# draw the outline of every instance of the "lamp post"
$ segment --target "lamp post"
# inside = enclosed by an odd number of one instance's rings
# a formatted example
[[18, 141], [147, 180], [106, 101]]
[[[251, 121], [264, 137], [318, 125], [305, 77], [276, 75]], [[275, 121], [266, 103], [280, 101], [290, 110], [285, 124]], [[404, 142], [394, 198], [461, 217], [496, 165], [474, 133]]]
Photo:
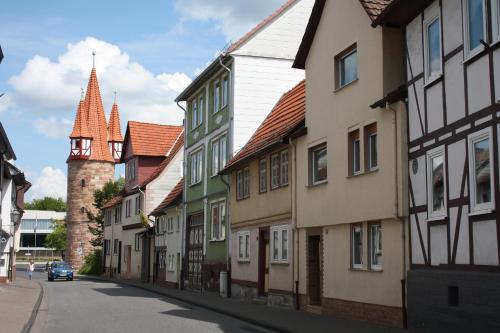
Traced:
[[14, 209], [12, 210], [11, 211], [11, 229], [12, 245], [10, 246], [9, 263], [9, 267], [8, 278], [11, 282], [13, 279], [13, 271], [14, 253], [15, 231], [15, 227], [19, 222], [21, 219], [22, 214], [19, 210], [15, 209]]

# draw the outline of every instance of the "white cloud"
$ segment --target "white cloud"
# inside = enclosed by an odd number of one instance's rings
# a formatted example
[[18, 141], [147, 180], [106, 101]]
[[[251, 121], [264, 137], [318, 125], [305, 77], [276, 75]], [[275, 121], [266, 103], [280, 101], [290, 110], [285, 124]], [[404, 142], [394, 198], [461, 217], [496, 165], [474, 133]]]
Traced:
[[11, 107], [13, 107], [13, 103], [12, 99], [10, 95], [7, 94], [0, 97], [0, 113], [5, 110]]
[[177, 9], [183, 14], [185, 19], [205, 21], [212, 20], [218, 22], [220, 28], [224, 32], [226, 39], [234, 41], [243, 35], [255, 25], [285, 3], [286, 0], [211, 0], [176, 0], [175, 5]]
[[55, 139], [60, 139], [67, 138], [71, 132], [72, 126], [72, 121], [68, 119], [64, 118], [59, 118], [52, 116], [46, 119], [37, 119], [34, 121], [35, 129], [41, 134], [50, 138]]
[[[154, 74], [138, 63], [131, 61], [128, 55], [117, 46], [92, 37], [88, 37], [75, 44], [68, 44], [66, 52], [58, 57], [57, 61], [52, 61], [48, 58], [37, 55], [28, 61], [20, 74], [9, 79], [9, 84], [13, 87], [12, 100], [6, 101], [10, 105], [15, 104], [41, 114], [54, 113], [64, 114], [63, 120], [58, 117], [36, 120], [34, 124], [38, 131], [50, 137], [58, 137], [67, 131], [67, 119], [73, 119], [78, 105], [81, 86], [85, 89], [92, 65], [91, 51], [96, 51], [96, 66], [103, 103], [106, 111], [109, 115], [114, 96], [114, 91], [118, 91], [118, 101], [122, 120], [140, 120], [161, 123], [180, 124], [183, 115], [172, 100], [192, 81], [185, 73], [166, 73]], [[46, 130], [49, 128], [54, 128], [58, 123], [63, 126], [54, 135]]]
[[66, 201], [67, 191], [67, 180], [66, 176], [62, 170], [49, 166], [45, 166], [40, 175], [36, 175], [31, 172], [28, 176], [28, 180], [32, 182], [32, 186], [26, 194], [26, 200], [30, 201], [34, 199], [39, 199], [48, 196], [57, 198], [61, 198]]

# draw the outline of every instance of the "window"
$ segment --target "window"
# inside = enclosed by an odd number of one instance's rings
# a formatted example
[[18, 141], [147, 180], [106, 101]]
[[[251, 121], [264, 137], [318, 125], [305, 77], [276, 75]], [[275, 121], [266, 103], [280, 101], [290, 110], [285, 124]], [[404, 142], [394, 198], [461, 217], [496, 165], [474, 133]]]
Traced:
[[179, 232], [180, 230], [180, 216], [178, 215], [176, 219], [176, 231]]
[[469, 136], [469, 166], [471, 183], [470, 181], [471, 210], [476, 213], [489, 212], [494, 209], [493, 174], [494, 167], [490, 164], [493, 159], [492, 152], [491, 131], [490, 129], [486, 129]]
[[136, 171], [135, 160], [133, 159], [134, 160], [129, 160], [126, 164], [126, 175], [127, 181], [135, 180], [136, 176]]
[[114, 208], [114, 223], [117, 224], [121, 222], [121, 205], [120, 205]]
[[106, 226], [110, 226], [111, 224], [111, 209], [106, 209], [104, 214], [105, 224]]
[[382, 270], [382, 232], [380, 224], [369, 224], [369, 231], [370, 253], [370, 268], [373, 270]]
[[249, 246], [250, 242], [250, 232], [248, 231], [241, 231], [243, 232], [238, 232], [237, 236], [238, 242], [238, 261], [244, 261], [249, 262], [250, 260], [250, 250]]
[[86, 186], [86, 184], [85, 179], [81, 179], [81, 186], [82, 188]]
[[267, 191], [267, 160], [265, 159], [261, 159], [259, 162], [259, 192], [262, 193]]
[[360, 145], [359, 130], [356, 130], [349, 133], [349, 174], [350, 176], [359, 174], [361, 170], [360, 167], [360, 149], [361, 149]]
[[135, 234], [134, 245], [134, 249], [136, 252], [140, 251], [140, 244], [141, 238], [141, 234]]
[[352, 248], [351, 250], [352, 264], [352, 268], [359, 269], [363, 267], [362, 256], [363, 248], [363, 244], [362, 225], [353, 225], [351, 228], [351, 244]]
[[279, 154], [274, 154], [272, 155], [271, 156], [271, 189], [274, 189], [279, 187], [279, 183], [280, 181], [279, 177], [280, 165], [280, 158]]
[[203, 150], [198, 151], [191, 154], [191, 185], [197, 184], [197, 183], [201, 182], [202, 178], [203, 158]]
[[288, 263], [288, 246], [289, 240], [288, 242], [289, 237], [288, 236], [289, 230], [288, 226], [278, 226], [274, 227], [271, 227], [271, 247], [272, 251], [271, 256], [271, 263]]
[[220, 109], [220, 82], [218, 81], [214, 82], [213, 95], [214, 108], [213, 113], [217, 113]]
[[175, 271], [175, 254], [169, 254], [168, 257], [167, 266], [167, 270], [171, 272]]
[[125, 203], [126, 203], [126, 217], [130, 217], [131, 215], [131, 199], [127, 199]]
[[237, 172], [237, 190], [236, 188], [237, 195], [237, 199], [239, 200], [247, 198], [250, 196], [250, 171], [248, 167], [242, 169]]
[[142, 205], [141, 195], [139, 195], [135, 197], [135, 215], [139, 215], [141, 211], [141, 203]]
[[357, 61], [358, 63], [357, 55], [357, 51], [356, 44], [353, 45], [341, 53], [335, 58], [336, 66], [336, 89], [339, 89], [357, 80]]
[[212, 234], [212, 240], [225, 240], [225, 201], [220, 201], [218, 202], [212, 203], [211, 208], [212, 217], [211, 215], [212, 222], [211, 228]]
[[464, 26], [465, 30], [464, 34], [465, 38], [465, 56], [469, 57], [481, 51], [483, 47], [480, 40], [486, 41], [486, 7], [485, 0], [463, 0], [464, 8]]
[[199, 125], [198, 118], [198, 102], [196, 98], [195, 98], [192, 103], [192, 129], [194, 129]]
[[160, 252], [159, 253], [159, 268], [165, 268], [166, 258], [166, 252], [162, 251]]
[[310, 171], [311, 179], [310, 183], [313, 185], [321, 183], [327, 180], [327, 148], [325, 143], [321, 145], [316, 147], [311, 148], [309, 153], [310, 157], [310, 161], [311, 173]]
[[378, 124], [375, 123], [365, 126], [364, 130], [365, 136], [364, 134], [365, 140], [365, 171], [371, 171], [378, 169], [378, 160], [377, 137], [377, 125]]
[[203, 95], [200, 95], [198, 98], [198, 125], [201, 125], [203, 122], [205, 114], [204, 113], [205, 104]]
[[212, 142], [212, 176], [216, 176], [219, 171], [223, 169], [227, 161], [227, 140], [226, 136], [222, 136]]
[[428, 82], [433, 80], [442, 74], [441, 49], [441, 33], [440, 10], [439, 6], [437, 4], [428, 9], [425, 13], [424, 29], [425, 63], [425, 69], [426, 81]]
[[174, 217], [168, 217], [166, 223], [166, 229], [167, 233], [172, 233], [174, 230]]
[[491, 11], [492, 9], [492, 29], [494, 41], [496, 41], [500, 40], [500, 0], [492, 0]]
[[105, 239], [104, 241], [104, 245], [105, 255], [109, 255], [110, 253], [110, 241], [109, 239]]
[[428, 188], [428, 209], [430, 218], [446, 216], [446, 199], [445, 176], [444, 153], [443, 146], [427, 152]]
[[119, 241], [118, 239], [114, 239], [113, 248], [113, 253], [114, 255], [118, 255], [119, 245]]
[[222, 95], [222, 107], [224, 107], [228, 105], [229, 89], [229, 81], [228, 76], [226, 76], [223, 78]]
[[289, 165], [288, 160], [288, 150], [285, 150], [280, 153], [281, 160], [280, 161], [281, 165], [280, 166], [280, 184], [281, 186], [288, 185], [288, 176], [289, 172], [288, 165]]

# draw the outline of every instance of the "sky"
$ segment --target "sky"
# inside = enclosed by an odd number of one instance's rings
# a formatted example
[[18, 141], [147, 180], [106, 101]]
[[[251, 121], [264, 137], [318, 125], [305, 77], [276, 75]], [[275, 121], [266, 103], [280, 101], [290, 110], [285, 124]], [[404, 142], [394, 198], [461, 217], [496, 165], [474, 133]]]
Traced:
[[[69, 136], [82, 88], [86, 88], [92, 65], [92, 52], [96, 51], [95, 64], [107, 118], [116, 93], [124, 133], [127, 120], [133, 120], [167, 124], [181, 124], [183, 114], [173, 101], [178, 94], [232, 41], [236, 40], [283, 4], [284, 0], [147, 0], [140, 1], [122, 0], [46, 0], [25, 0], [4, 2], [0, 14], [0, 43], [5, 57], [0, 66], [0, 93], [6, 93], [0, 100], [0, 118], [17, 156], [16, 165], [22, 169], [33, 186], [27, 193], [26, 200], [50, 196], [66, 198], [66, 162], [69, 152]], [[117, 167], [117, 175], [123, 172], [123, 167]]]

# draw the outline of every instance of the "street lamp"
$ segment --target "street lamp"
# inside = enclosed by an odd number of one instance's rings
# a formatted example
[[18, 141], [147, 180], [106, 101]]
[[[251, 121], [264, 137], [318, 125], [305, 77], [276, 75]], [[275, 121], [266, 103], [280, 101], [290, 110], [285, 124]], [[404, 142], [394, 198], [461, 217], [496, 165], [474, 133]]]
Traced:
[[18, 224], [20, 221], [22, 216], [20, 211], [18, 210], [12, 210], [11, 213], [11, 219], [12, 223], [14, 226]]

